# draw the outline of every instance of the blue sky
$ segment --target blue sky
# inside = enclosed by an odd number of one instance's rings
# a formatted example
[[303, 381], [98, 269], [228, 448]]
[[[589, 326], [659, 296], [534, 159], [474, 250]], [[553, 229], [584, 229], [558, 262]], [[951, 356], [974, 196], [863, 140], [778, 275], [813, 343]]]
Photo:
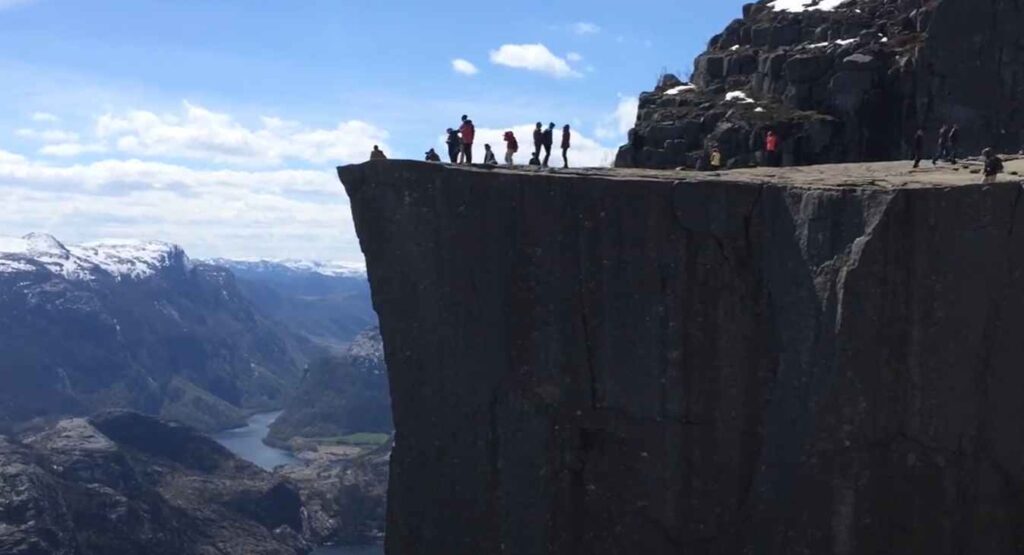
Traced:
[[346, 200], [332, 166], [365, 160], [371, 145], [381, 143], [391, 157], [420, 158], [463, 113], [471, 114], [484, 140], [497, 143], [501, 131], [540, 121], [573, 124], [578, 137], [571, 158], [583, 166], [607, 163], [632, 121], [637, 93], [651, 89], [662, 70], [687, 74], [709, 38], [740, 13], [741, 0], [658, 0], [632, 4], [602, 0], [473, 4], [441, 9], [439, 3], [405, 0], [387, 2], [195, 0], [0, 0], [0, 197], [0, 236], [47, 231], [70, 243], [115, 237], [172, 240], [199, 257], [361, 259]]

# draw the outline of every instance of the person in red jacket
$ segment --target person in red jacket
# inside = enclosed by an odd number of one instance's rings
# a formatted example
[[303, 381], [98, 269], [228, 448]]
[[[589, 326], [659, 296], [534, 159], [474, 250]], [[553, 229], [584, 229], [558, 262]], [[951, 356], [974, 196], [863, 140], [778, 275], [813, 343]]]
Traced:
[[564, 165], [565, 170], [569, 168], [569, 165], [567, 157], [567, 153], [571, 146], [571, 128], [568, 124], [563, 127], [562, 134], [561, 147]]
[[766, 137], [765, 144], [765, 161], [768, 166], [774, 167], [778, 165], [777, 162], [778, 138], [776, 134], [773, 130], [769, 130]]
[[514, 166], [514, 156], [517, 152], [519, 147], [517, 139], [512, 131], [506, 131], [504, 135], [504, 140], [506, 143], [505, 164], [509, 166]]
[[465, 164], [472, 164], [472, 150], [475, 133], [475, 126], [466, 114], [461, 117], [462, 123], [459, 129], [462, 141], [462, 157]]

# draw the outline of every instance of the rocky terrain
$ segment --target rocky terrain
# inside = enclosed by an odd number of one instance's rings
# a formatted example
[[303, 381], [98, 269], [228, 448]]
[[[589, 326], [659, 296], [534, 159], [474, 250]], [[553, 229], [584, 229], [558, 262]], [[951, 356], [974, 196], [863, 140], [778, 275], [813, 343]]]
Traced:
[[309, 367], [297, 390], [290, 398], [283, 413], [272, 424], [268, 440], [271, 444], [285, 446], [295, 439], [324, 440], [360, 433], [392, 433], [392, 424], [387, 372], [383, 354], [383, 345], [378, 328], [363, 331], [339, 356], [325, 358], [314, 363]]
[[237, 458], [218, 444], [188, 428], [129, 412], [109, 412], [86, 419], [71, 419], [17, 440], [0, 437], [0, 553], [15, 555], [291, 555], [309, 552], [304, 538], [305, 514], [297, 487]]
[[106, 408], [126, 408], [182, 421], [208, 431], [243, 424], [247, 410], [267, 410], [281, 406], [288, 390], [298, 382], [305, 363], [306, 341], [259, 311], [241, 292], [232, 273], [222, 267], [192, 263], [181, 248], [164, 243], [136, 242], [66, 246], [51, 236], [34, 234], [21, 239], [0, 239], [0, 414], [0, 427], [12, 428], [31, 419], [90, 414]]
[[506, 553], [555, 554], [735, 554], [1018, 553], [1021, 543], [1024, 431], [1024, 342], [1024, 208], [1020, 178], [1011, 174], [995, 185], [980, 185], [976, 166], [911, 170], [906, 162], [708, 173], [602, 170], [573, 172], [488, 170], [391, 161], [340, 168], [364, 253], [386, 348], [396, 429], [389, 494], [387, 551], [407, 555]]
[[718, 144], [729, 168], [768, 163], [761, 154], [767, 130], [774, 129], [781, 137], [779, 162], [786, 165], [909, 159], [911, 141], [919, 125], [927, 131], [926, 151], [933, 152], [940, 125], [958, 123], [961, 127], [961, 151], [976, 154], [987, 145], [1014, 154], [1024, 143], [1024, 37], [1019, 30], [1024, 24], [1024, 13], [1016, 0], [763, 0], [743, 6], [743, 15], [710, 40], [707, 51], [696, 59], [690, 84], [670, 75], [664, 76], [653, 91], [641, 95], [637, 122], [629, 145], [622, 148], [615, 164], [620, 167], [673, 168], [703, 166], [710, 146]]

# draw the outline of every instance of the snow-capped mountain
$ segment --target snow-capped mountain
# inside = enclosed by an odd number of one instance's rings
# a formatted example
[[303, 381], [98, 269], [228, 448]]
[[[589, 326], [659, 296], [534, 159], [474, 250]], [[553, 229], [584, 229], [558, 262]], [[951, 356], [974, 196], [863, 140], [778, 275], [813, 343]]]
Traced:
[[366, 275], [365, 263], [336, 261], [328, 262], [320, 261], [287, 259], [283, 260], [235, 260], [220, 258], [207, 260], [208, 263], [247, 273], [278, 273], [317, 274], [332, 277], [344, 277], [365, 279]]
[[154, 241], [109, 241], [89, 243], [78, 245], [66, 245], [51, 235], [32, 233], [20, 238], [0, 237], [0, 273], [20, 273], [47, 272], [69, 280], [90, 281], [106, 278], [118, 280], [142, 280], [166, 269], [175, 268], [186, 272], [191, 264], [183, 249], [176, 245]]

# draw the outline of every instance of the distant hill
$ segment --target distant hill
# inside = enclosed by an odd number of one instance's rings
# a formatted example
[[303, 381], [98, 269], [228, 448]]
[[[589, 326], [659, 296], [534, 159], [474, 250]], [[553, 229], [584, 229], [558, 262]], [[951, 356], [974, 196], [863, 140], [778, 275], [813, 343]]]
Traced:
[[10, 428], [31, 419], [88, 414], [106, 408], [125, 408], [178, 420], [208, 431], [243, 424], [246, 411], [279, 408], [302, 374], [310, 344], [261, 312], [229, 269], [191, 261], [179, 246], [156, 242], [112, 242], [66, 246], [50, 235], [33, 234], [20, 238], [0, 238], [0, 427]]
[[212, 259], [209, 263], [228, 268], [236, 275], [239, 289], [262, 311], [288, 326], [294, 331], [331, 352], [338, 353], [364, 329], [376, 324], [376, 315], [372, 306], [369, 286], [364, 267], [356, 264], [312, 262], [308, 261], [239, 261], [224, 259]]

